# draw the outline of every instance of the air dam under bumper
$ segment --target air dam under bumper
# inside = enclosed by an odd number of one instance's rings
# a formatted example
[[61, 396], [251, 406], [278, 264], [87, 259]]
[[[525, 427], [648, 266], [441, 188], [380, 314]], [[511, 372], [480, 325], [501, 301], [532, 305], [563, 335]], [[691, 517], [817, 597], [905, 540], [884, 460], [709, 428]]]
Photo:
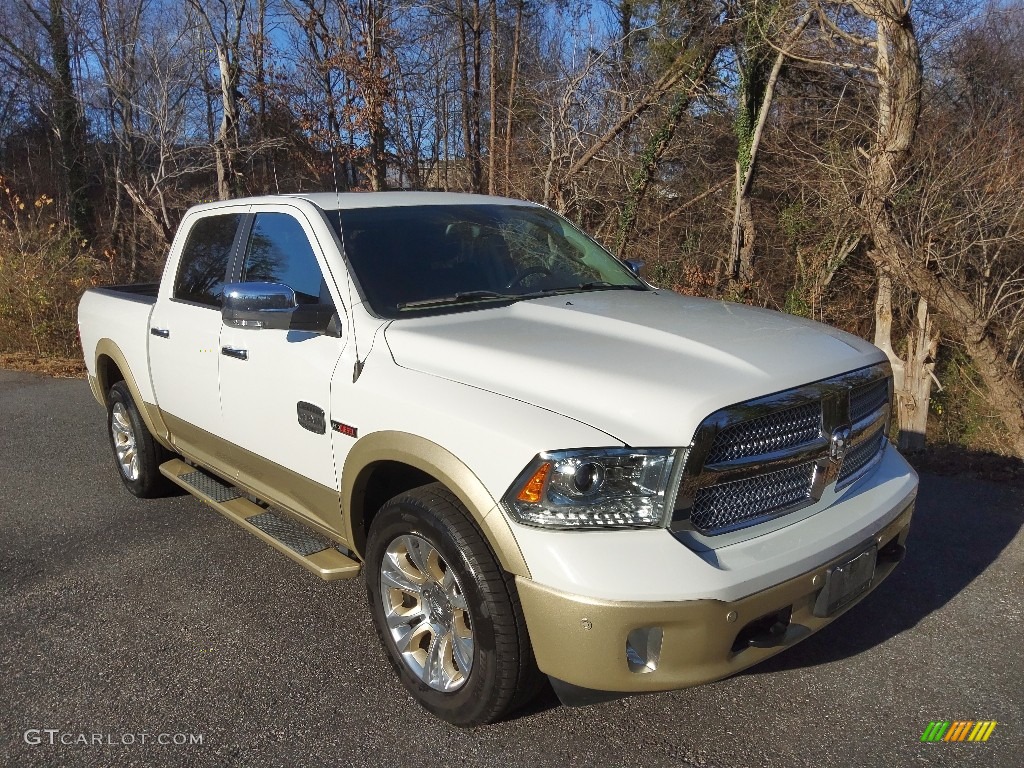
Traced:
[[[570, 685], [589, 690], [629, 693], [673, 690], [723, 679], [770, 657], [818, 631], [858, 602], [891, 574], [902, 557], [914, 505], [912, 498], [904, 509], [872, 538], [880, 550], [875, 575], [869, 589], [848, 605], [826, 618], [814, 616], [814, 605], [830, 567], [858, 554], [858, 547], [806, 573], [736, 601], [696, 600], [677, 602], [637, 602], [605, 601], [565, 594], [517, 576], [517, 585], [538, 665], [543, 672]], [[660, 627], [663, 633], [655, 669], [627, 661], [627, 639], [632, 631]], [[788, 615], [784, 634], [777, 625], [774, 636], [769, 627]]]

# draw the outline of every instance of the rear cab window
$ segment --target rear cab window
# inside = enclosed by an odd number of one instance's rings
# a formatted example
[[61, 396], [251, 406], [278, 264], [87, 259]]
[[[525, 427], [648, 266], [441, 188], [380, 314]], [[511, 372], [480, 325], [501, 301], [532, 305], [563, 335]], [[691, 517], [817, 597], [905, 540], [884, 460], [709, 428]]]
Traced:
[[209, 215], [199, 219], [191, 228], [181, 254], [172, 292], [173, 299], [219, 309], [223, 302], [223, 287], [227, 274], [237, 230], [243, 218], [241, 213]]

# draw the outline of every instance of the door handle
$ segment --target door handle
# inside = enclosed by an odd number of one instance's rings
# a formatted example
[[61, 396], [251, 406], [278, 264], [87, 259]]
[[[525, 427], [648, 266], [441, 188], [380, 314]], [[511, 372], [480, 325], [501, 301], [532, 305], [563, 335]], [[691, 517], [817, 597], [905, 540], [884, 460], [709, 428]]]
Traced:
[[241, 360], [248, 360], [248, 350], [235, 348], [227, 346], [223, 346], [221, 350], [222, 355]]
[[170, 338], [170, 330], [163, 328], [151, 327], [151, 335], [156, 336], [162, 338]]

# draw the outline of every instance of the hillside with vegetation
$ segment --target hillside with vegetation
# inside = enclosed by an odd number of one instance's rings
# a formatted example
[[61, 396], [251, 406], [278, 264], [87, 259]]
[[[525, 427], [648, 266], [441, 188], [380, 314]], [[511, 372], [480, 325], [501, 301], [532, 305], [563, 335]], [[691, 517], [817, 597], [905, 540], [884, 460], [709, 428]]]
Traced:
[[896, 377], [899, 442], [907, 451], [942, 442], [1024, 459], [1024, 166], [1019, 161], [1024, 113], [1024, 6], [1017, 0], [987, 5], [956, 0], [558, 0], [0, 0], [0, 353], [4, 362], [76, 357], [76, 298], [90, 285], [146, 279], [158, 274], [181, 214], [196, 202], [254, 194], [317, 190], [441, 189], [498, 194], [543, 202], [569, 217], [620, 257], [645, 260], [647, 279], [680, 292], [766, 306], [830, 323], [872, 340], [889, 354]]

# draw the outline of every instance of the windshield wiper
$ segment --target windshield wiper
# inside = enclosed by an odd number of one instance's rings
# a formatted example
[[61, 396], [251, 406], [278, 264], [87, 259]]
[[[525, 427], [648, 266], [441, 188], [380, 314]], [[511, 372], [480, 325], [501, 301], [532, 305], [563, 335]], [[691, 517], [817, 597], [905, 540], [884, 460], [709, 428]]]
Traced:
[[487, 290], [478, 290], [466, 291], [444, 296], [420, 300], [399, 303], [396, 308], [400, 311], [461, 304], [482, 301], [519, 301], [589, 290], [646, 290], [645, 286], [621, 285], [615, 285], [602, 281], [594, 281], [575, 286], [567, 286], [560, 288], [549, 288], [522, 294], [510, 294]]
[[520, 300], [523, 296], [502, 293], [486, 290], [474, 290], [472, 291], [459, 292], [451, 295], [401, 303], [397, 304], [397, 309], [402, 310], [432, 307], [479, 301]]
[[594, 281], [581, 284], [575, 290], [646, 290], [646, 287], [642, 285], [618, 284], [612, 284], [605, 281]]

